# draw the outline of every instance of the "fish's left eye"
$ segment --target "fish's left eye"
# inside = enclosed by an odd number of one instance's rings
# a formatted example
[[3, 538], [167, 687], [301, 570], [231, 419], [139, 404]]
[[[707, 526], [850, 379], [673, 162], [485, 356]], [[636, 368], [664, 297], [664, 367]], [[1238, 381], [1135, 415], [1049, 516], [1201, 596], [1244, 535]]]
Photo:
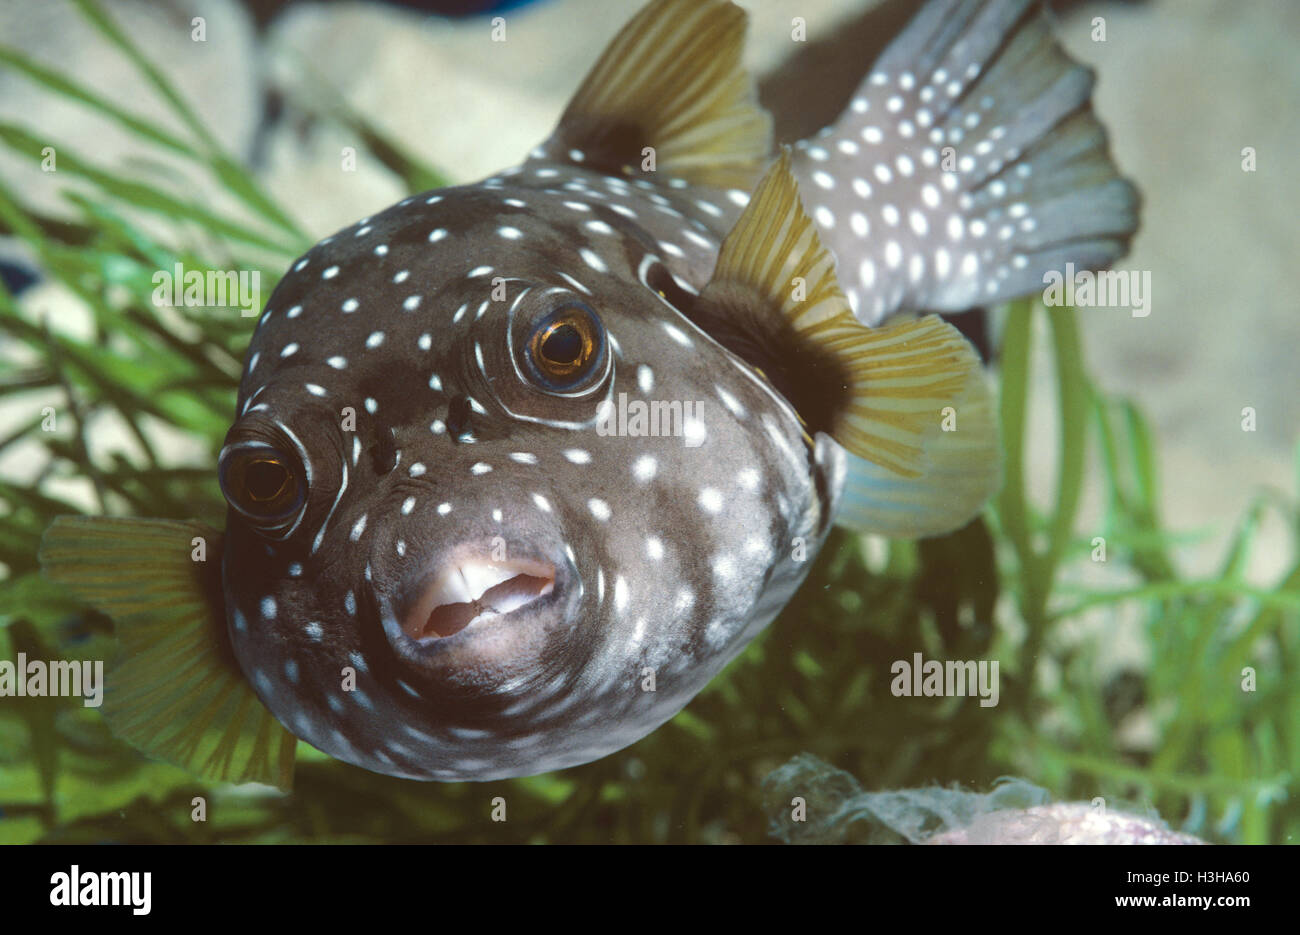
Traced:
[[553, 311], [536, 324], [527, 345], [527, 360], [534, 379], [543, 389], [564, 392], [577, 388], [590, 376], [598, 371], [605, 354], [605, 335], [603, 327], [590, 308], [580, 303], [569, 303]]

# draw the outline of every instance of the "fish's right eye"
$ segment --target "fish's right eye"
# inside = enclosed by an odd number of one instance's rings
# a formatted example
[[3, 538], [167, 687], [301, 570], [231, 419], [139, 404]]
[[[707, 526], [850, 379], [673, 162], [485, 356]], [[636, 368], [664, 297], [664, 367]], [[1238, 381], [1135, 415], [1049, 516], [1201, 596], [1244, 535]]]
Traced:
[[221, 458], [219, 474], [222, 491], [231, 506], [255, 523], [265, 526], [272, 526], [293, 516], [301, 506], [305, 497], [305, 486], [294, 462], [285, 454], [267, 446], [254, 446], [229, 450]]

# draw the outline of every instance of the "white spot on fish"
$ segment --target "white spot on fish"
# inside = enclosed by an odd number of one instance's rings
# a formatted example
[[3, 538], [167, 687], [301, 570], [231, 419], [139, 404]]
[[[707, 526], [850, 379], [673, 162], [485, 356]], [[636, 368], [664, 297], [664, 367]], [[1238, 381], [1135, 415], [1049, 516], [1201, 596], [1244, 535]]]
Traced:
[[593, 251], [588, 248], [584, 247], [579, 249], [579, 254], [585, 263], [595, 271], [603, 273], [608, 271], [608, 268], [604, 261]]
[[715, 391], [724, 404], [733, 414], [739, 418], [744, 418], [746, 415], [746, 411], [739, 401], [729, 392], [721, 386], [715, 384]]
[[692, 347], [693, 343], [687, 335], [674, 325], [665, 321], [662, 325], [663, 329], [674, 341], [683, 346], [688, 347]]
[[713, 488], [704, 487], [700, 491], [698, 502], [706, 512], [716, 514], [721, 511], [724, 503], [723, 498], [720, 492]]
[[642, 455], [633, 463], [633, 475], [639, 481], [644, 483], [653, 479], [657, 471], [657, 461], [653, 456], [647, 455]]

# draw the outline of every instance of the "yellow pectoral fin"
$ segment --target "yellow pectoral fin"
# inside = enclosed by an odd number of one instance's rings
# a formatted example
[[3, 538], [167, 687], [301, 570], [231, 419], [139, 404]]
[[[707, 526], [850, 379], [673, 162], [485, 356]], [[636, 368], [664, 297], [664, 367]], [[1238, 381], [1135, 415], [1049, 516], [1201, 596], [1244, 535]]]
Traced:
[[[121, 651], [106, 678], [103, 711], [112, 732], [146, 754], [173, 763], [207, 780], [269, 783], [287, 791], [292, 785], [296, 740], [259, 701], [240, 670], [229, 645], [220, 588], [220, 533], [198, 523], [128, 518], [57, 517], [43, 537], [39, 556], [45, 575], [114, 620]], [[195, 561], [196, 539], [202, 539], [207, 560]]]
[[837, 522], [854, 529], [900, 538], [930, 536], [952, 531], [974, 518], [1001, 484], [1001, 449], [994, 398], [975, 352], [951, 324], [933, 316], [869, 331], [873, 340], [859, 346], [856, 399], [832, 434], [848, 451], [846, 485]]
[[856, 319], [837, 281], [834, 260], [803, 207], [788, 151], [784, 151], [753, 192], [751, 200], [722, 244], [714, 276], [699, 298], [712, 328], [726, 340], [728, 326], [746, 335], [750, 364], [771, 373], [810, 429], [827, 433], [848, 453], [845, 496], [837, 522], [859, 530], [906, 538], [949, 532], [972, 519], [1000, 484], [1000, 443], [995, 410], [981, 362], [971, 346], [955, 327], [935, 315], [871, 329]]

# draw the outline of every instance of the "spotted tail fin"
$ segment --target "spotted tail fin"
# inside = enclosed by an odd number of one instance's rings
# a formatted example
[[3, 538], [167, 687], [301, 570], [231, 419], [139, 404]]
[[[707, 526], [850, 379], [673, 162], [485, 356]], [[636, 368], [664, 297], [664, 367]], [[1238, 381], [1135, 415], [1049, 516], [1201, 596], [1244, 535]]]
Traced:
[[1036, 0], [932, 0], [887, 48], [836, 125], [798, 146], [796, 169], [810, 211], [837, 259], [839, 279], [857, 317], [875, 324], [902, 307], [953, 312], [1041, 290], [1044, 273], [1072, 261], [1078, 269], [1106, 267], [1125, 254], [1138, 222], [1139, 195], [1111, 161], [1103, 128], [1090, 109], [1093, 71], [1071, 60], [1051, 36], [1047, 15]]

